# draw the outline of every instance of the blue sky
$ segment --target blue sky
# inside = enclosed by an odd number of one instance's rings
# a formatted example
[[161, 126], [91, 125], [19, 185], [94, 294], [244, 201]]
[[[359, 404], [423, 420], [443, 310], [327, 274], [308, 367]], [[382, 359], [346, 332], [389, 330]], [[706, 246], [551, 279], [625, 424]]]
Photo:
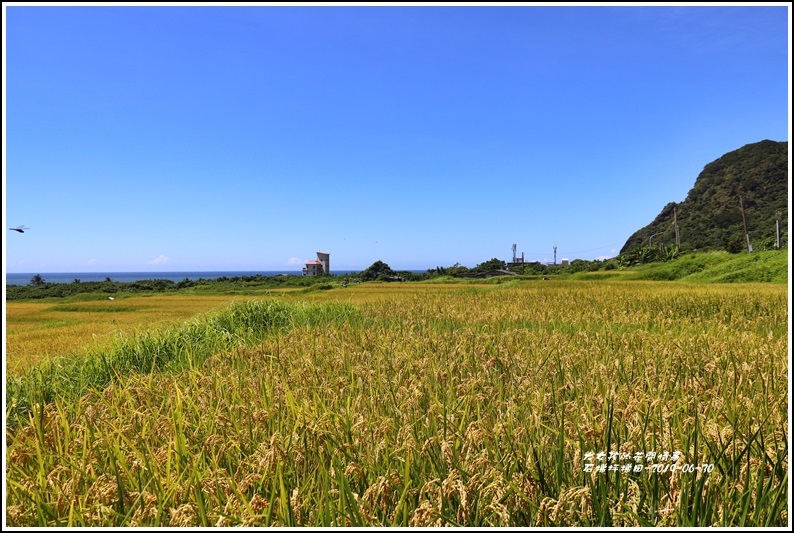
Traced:
[[471, 267], [494, 257], [511, 260], [511, 244], [529, 260], [556, 261], [614, 256], [633, 232], [651, 222], [667, 202], [684, 200], [705, 165], [728, 152], [765, 139], [788, 141], [790, 132], [790, 9], [789, 4], [700, 6], [671, 5], [635, 6], [351, 6], [65, 6], [25, 5], [4, 3], [3, 223], [30, 227], [24, 234], [5, 231], [3, 264], [7, 272], [85, 272], [251, 270], [297, 270], [318, 251], [330, 252], [332, 270], [361, 270], [380, 259], [396, 269], [426, 269], [458, 263]]

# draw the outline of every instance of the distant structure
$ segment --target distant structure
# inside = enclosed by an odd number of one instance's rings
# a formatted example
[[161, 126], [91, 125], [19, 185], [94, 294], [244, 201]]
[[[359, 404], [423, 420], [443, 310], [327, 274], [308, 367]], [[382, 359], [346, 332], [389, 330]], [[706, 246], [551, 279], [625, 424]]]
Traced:
[[524, 264], [524, 254], [522, 251], [521, 257], [517, 259], [516, 251], [518, 246], [514, 243], [511, 247], [512, 253], [512, 262], [508, 262], [507, 265], [508, 269], [515, 268], [523, 268]]
[[524, 273], [526, 267], [536, 267], [540, 265], [540, 261], [525, 261], [524, 252], [522, 252], [519, 258], [516, 253], [517, 245], [513, 244], [511, 249], [513, 254], [512, 262], [507, 262], [508, 270], [515, 272], [519, 272]]
[[326, 275], [330, 274], [330, 254], [326, 252], [316, 252], [317, 256], [317, 260], [311, 261], [307, 261], [302, 271], [302, 275], [307, 276], [313, 276]]
[[562, 258], [561, 261], [561, 266], [568, 266], [569, 264], [569, 259], [567, 258]]
[[507, 263], [508, 269], [515, 268], [519, 268], [524, 266], [529, 263], [525, 262], [523, 251], [521, 257], [517, 258], [514, 257], [513, 261]]
[[[556, 244], [553, 246], [554, 258], [553, 262], [547, 262], [546, 265], [551, 266], [556, 266], [557, 264], [556, 260], [557, 258], [557, 246]], [[567, 258], [566, 260], [565, 259], [567, 265]]]

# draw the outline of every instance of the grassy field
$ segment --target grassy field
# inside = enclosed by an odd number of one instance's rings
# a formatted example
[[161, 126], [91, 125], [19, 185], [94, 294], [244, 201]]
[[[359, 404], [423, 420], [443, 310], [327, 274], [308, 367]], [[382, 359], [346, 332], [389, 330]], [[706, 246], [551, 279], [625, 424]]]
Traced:
[[[756, 284], [713, 285], [644, 281], [512, 281], [496, 284], [362, 284], [343, 288], [269, 291], [232, 302], [208, 296], [132, 297], [103, 302], [8, 303], [9, 367], [18, 369], [7, 380], [6, 522], [12, 526], [266, 526], [270, 525], [359, 526], [785, 526], [788, 522], [788, 306], [786, 285]], [[13, 337], [26, 329], [63, 337], [66, 356], [39, 360]]]

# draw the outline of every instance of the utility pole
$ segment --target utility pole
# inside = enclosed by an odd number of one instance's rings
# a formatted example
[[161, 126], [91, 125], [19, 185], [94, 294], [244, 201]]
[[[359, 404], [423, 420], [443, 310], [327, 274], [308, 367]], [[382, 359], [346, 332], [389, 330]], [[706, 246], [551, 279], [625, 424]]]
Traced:
[[743, 197], [744, 196], [740, 195], [740, 203], [743, 221], [745, 236], [748, 249], [748, 253], [752, 251], [752, 246], [750, 242], [749, 235], [747, 228], [745, 213], [743, 203]]
[[553, 248], [554, 250], [554, 265], [556, 265], [556, 256], [557, 248], [556, 243]]
[[776, 211], [776, 249], [780, 250], [780, 229], [779, 227], [780, 211]]
[[649, 249], [652, 245], [652, 238], [656, 236], [661, 235], [664, 233], [662, 232], [658, 232], [654, 234], [652, 234], [649, 238]]
[[676, 245], [679, 252], [680, 250], [680, 241], [679, 228], [677, 224], [676, 208], [674, 206], [674, 227], [675, 231]]

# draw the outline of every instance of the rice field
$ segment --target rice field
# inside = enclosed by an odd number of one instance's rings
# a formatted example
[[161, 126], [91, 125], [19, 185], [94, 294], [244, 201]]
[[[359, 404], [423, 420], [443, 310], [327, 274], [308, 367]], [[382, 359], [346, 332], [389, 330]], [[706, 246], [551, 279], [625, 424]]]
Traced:
[[66, 303], [54, 299], [43, 302], [33, 301], [7, 302], [6, 339], [7, 371], [11, 374], [17, 374], [49, 357], [77, 352], [87, 345], [94, 344], [110, 345], [114, 336], [123, 333], [134, 333], [140, 330], [162, 327], [181, 322], [201, 313], [227, 306], [232, 298], [225, 296], [158, 296], [121, 297], [115, 300], [73, 301]]
[[[781, 526], [789, 525], [788, 306], [786, 285], [693, 285], [681, 283], [585, 281], [512, 281], [492, 285], [370, 284], [328, 290], [275, 293], [213, 307], [212, 312], [129, 332], [109, 333], [110, 339], [62, 357], [51, 357], [7, 379], [6, 525], [17, 526]], [[8, 305], [9, 335], [15, 323]]]

